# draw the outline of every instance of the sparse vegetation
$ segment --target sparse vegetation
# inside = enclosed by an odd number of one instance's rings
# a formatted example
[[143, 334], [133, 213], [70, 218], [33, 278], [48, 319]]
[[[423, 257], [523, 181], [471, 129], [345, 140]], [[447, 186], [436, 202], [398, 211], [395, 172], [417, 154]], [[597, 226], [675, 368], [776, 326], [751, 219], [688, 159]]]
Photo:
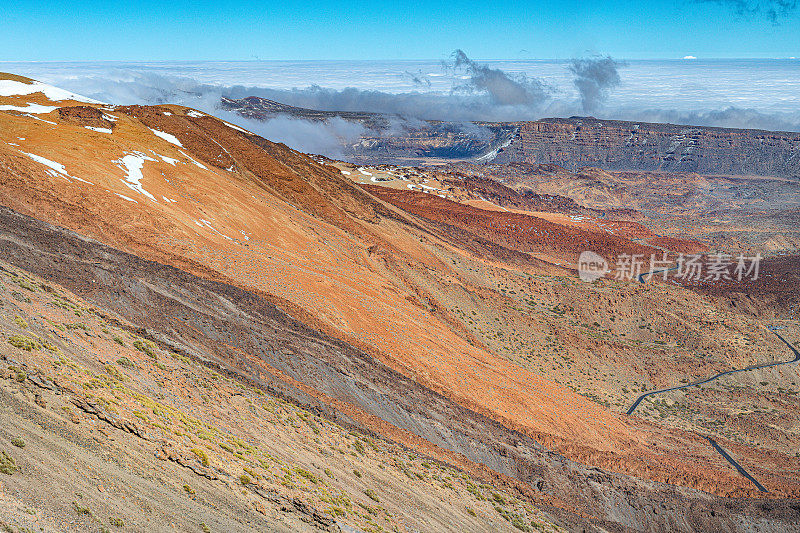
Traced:
[[193, 448], [191, 451], [197, 456], [203, 466], [208, 467], [210, 463], [209, 457], [207, 453], [203, 450], [199, 448]]
[[10, 440], [11, 444], [19, 448], [24, 448], [26, 445], [25, 441], [21, 438], [19, 437], [15, 437]]
[[73, 500], [72, 505], [75, 511], [80, 515], [93, 516], [93, 514], [91, 510], [88, 506], [82, 505]]
[[128, 358], [123, 356], [116, 360], [117, 364], [124, 368], [129, 369], [133, 369], [135, 368], [135, 364], [129, 359]]
[[133, 346], [139, 351], [155, 359], [155, 348], [151, 342], [141, 339], [137, 339], [133, 342]]
[[14, 459], [4, 451], [0, 450], [0, 472], [7, 475], [11, 475], [15, 473], [18, 469], [18, 468]]
[[37, 342], [30, 338], [26, 336], [17, 334], [18, 335], [13, 335], [8, 338], [8, 343], [15, 347], [29, 352], [39, 348], [39, 346]]

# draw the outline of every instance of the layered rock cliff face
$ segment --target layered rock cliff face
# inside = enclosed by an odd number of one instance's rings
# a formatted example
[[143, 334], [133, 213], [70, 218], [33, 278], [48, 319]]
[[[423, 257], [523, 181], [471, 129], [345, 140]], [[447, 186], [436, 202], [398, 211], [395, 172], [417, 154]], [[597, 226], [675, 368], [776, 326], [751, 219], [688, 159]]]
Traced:
[[571, 170], [586, 166], [593, 166], [614, 170], [638, 170], [680, 172], [694, 172], [710, 174], [762, 175], [800, 178], [800, 133], [685, 126], [598, 120], [591, 118], [569, 118], [517, 123], [518, 133], [510, 144], [493, 158], [495, 163], [526, 161], [538, 163], [554, 163]]
[[479, 163], [501, 163], [524, 162], [545, 164], [554, 163], [572, 171], [589, 165], [608, 170], [691, 172], [711, 174], [774, 176], [800, 179], [800, 133], [601, 120], [590, 117], [555, 118], [513, 123], [451, 123], [432, 121], [406, 121], [401, 117], [368, 113], [321, 111], [299, 108], [256, 97], [250, 97], [239, 100], [222, 99], [222, 107], [248, 118], [267, 120], [282, 115], [312, 121], [327, 121], [336, 117], [365, 126], [360, 141], [343, 147], [345, 154], [354, 161], [366, 164], [387, 163], [406, 164], [432, 158], [444, 160], [470, 160]]

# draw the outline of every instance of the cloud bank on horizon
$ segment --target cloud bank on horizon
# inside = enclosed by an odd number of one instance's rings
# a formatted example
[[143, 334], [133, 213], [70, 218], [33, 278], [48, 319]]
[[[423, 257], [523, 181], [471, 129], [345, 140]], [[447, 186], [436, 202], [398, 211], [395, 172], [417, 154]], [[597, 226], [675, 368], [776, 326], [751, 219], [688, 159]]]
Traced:
[[[396, 115], [398, 123], [428, 119], [460, 122], [533, 120], [539, 118], [590, 114], [601, 118], [694, 125], [800, 131], [800, 107], [792, 104], [790, 91], [800, 89], [800, 75], [794, 62], [775, 74], [774, 89], [789, 91], [776, 97], [774, 102], [765, 102], [762, 95], [772, 87], [755, 64], [753, 75], [759, 74], [759, 93], [748, 92], [747, 65], [712, 65], [703, 67], [697, 60], [663, 64], [624, 63], [607, 56], [590, 56], [559, 63], [477, 62], [461, 50], [456, 50], [447, 62], [418, 66], [414, 72], [401, 62], [384, 64], [378, 72], [358, 72], [364, 65], [336, 67], [322, 63], [305, 74], [305, 79], [317, 77], [316, 82], [302, 87], [291, 86], [291, 65], [198, 63], [166, 65], [161, 63], [132, 65], [96, 64], [22, 64], [21, 73], [100, 100], [120, 104], [177, 103], [201, 109], [299, 150], [337, 157], [342, 142], [356, 142], [363, 131], [361, 127], [341, 120], [320, 124], [282, 117], [266, 122], [252, 121], [219, 109], [220, 97], [238, 98], [257, 95], [294, 106], [333, 111], [364, 111]], [[724, 94], [732, 86], [741, 94]], [[717, 69], [707, 74], [702, 69]]]

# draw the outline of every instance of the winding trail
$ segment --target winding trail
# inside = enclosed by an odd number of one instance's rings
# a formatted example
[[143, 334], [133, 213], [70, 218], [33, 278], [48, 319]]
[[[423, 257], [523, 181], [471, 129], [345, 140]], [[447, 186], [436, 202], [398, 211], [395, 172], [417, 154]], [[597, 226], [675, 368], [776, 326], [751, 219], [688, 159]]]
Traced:
[[[794, 358], [787, 361], [780, 361], [751, 365], [744, 368], [731, 370], [719, 373], [713, 376], [682, 385], [647, 392], [639, 396], [626, 413], [631, 415], [643, 399], [649, 396], [662, 393], [701, 385], [731, 374], [756, 370], [784, 365], [800, 361], [800, 351], [777, 332], [778, 328], [771, 326], [766, 327], [785, 343], [794, 354]], [[750, 474], [711, 437], [705, 436], [714, 449], [719, 453], [744, 477], [750, 481], [762, 492], [767, 493], [767, 489]], [[656, 273], [664, 273], [678, 268], [677, 265], [669, 268], [652, 271], [638, 275], [639, 283], [645, 283], [645, 276], [651, 276]]]
[[786, 361], [779, 361], [747, 366], [749, 367], [722, 372], [710, 377], [682, 385], [647, 392], [638, 397], [637, 399], [627, 411], [628, 416], [633, 412], [643, 399], [651, 395], [682, 389], [710, 382], [724, 376], [736, 373], [749, 371], [778, 366], [792, 363], [800, 361], [800, 351], [795, 348], [772, 327], [767, 327], [777, 336], [793, 351], [795, 355], [794, 359]]

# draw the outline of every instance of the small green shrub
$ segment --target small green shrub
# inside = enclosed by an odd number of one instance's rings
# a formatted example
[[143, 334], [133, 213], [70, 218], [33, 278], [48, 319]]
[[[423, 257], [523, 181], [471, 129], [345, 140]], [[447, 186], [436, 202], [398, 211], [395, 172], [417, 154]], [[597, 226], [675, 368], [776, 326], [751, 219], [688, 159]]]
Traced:
[[38, 348], [38, 343], [32, 339], [26, 336], [22, 335], [13, 335], [8, 338], [8, 342], [13, 346], [17, 348], [21, 349], [25, 351], [31, 351]]
[[72, 505], [76, 512], [80, 515], [93, 516], [92, 512], [88, 506], [83, 506], [79, 504], [75, 501], [74, 502], [73, 500]]
[[367, 489], [363, 491], [365, 495], [366, 495], [372, 500], [376, 502], [380, 502], [380, 500], [373, 490], [371, 489]]
[[138, 339], [133, 342], [133, 346], [139, 351], [151, 357], [155, 358], [154, 347], [150, 342]]
[[361, 454], [363, 455], [365, 453], [365, 449], [363, 443], [359, 440], [357, 439], [354, 444], [355, 449]]
[[303, 469], [298, 467], [294, 469], [295, 473], [311, 482], [311, 483], [316, 484], [319, 482], [318, 478], [314, 474]]
[[23, 329], [27, 329], [29, 327], [26, 321], [19, 316], [20, 315], [15, 315], [13, 322], [19, 327]]
[[120, 528], [124, 527], [124, 523], [123, 519], [114, 517], [110, 517], [109, 521], [112, 526]]
[[104, 368], [107, 374], [119, 381], [123, 381], [127, 378], [114, 366], [110, 364], [106, 364]]
[[357, 477], [360, 478], [362, 477], [362, 473], [361, 472], [357, 470], [353, 470], [353, 474]]
[[193, 448], [191, 451], [197, 456], [203, 466], [208, 467], [210, 463], [208, 455], [204, 450], [197, 448]]
[[4, 451], [0, 451], [0, 473], [11, 475], [16, 472], [18, 468], [14, 459]]
[[26, 444], [24, 440], [19, 437], [15, 437], [10, 440], [11, 444], [19, 448], [24, 448]]
[[124, 368], [130, 369], [134, 369], [135, 368], [135, 364], [129, 359], [128, 358], [123, 356], [116, 361], [118, 365], [119, 365]]
[[247, 475], [246, 474], [242, 474], [239, 478], [241, 484], [247, 486], [245, 485], [249, 485], [252, 481], [251, 478]]
[[196, 491], [190, 485], [186, 484], [184, 484], [183, 487], [186, 493], [190, 495], [192, 495], [196, 494]]

